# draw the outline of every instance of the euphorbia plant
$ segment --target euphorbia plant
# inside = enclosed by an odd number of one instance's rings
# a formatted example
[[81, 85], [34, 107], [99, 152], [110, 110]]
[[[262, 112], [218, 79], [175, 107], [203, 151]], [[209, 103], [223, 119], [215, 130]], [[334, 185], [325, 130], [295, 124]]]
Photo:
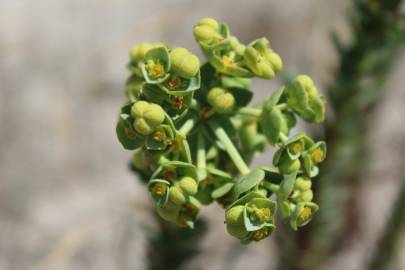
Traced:
[[[198, 57], [186, 49], [174, 47], [164, 44], [141, 44], [131, 49], [129, 68], [131, 75], [127, 82], [126, 93], [128, 100], [121, 109], [116, 131], [119, 140], [125, 149], [133, 151], [133, 168], [149, 178], [148, 189], [161, 217], [180, 226], [192, 228], [203, 206], [217, 201], [225, 210], [225, 223], [228, 233], [237, 238], [243, 243], [260, 240], [270, 235], [276, 227], [274, 221], [276, 213], [294, 229], [307, 224], [318, 209], [318, 205], [312, 201], [311, 179], [318, 174], [318, 164], [324, 160], [326, 153], [325, 142], [316, 142], [304, 133], [290, 135], [290, 131], [295, 125], [298, 117], [308, 122], [319, 123], [324, 120], [325, 103], [310, 77], [302, 74], [277, 90], [270, 97], [255, 105], [249, 105], [253, 93], [249, 90], [252, 76], [270, 80], [282, 69], [282, 59], [270, 47], [269, 41], [265, 38], [260, 38], [247, 45], [242, 44], [236, 37], [232, 36], [227, 26], [209, 18], [203, 18], [194, 28], [194, 35], [208, 61], [201, 65]], [[276, 148], [273, 164], [251, 169], [248, 164], [256, 154], [263, 152], [268, 144]]]

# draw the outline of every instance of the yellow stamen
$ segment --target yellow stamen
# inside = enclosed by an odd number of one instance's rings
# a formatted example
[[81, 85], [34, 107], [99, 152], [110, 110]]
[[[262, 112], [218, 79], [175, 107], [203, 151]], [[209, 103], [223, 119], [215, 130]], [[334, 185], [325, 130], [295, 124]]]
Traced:
[[174, 89], [181, 85], [182, 82], [180, 78], [176, 77], [174, 77], [170, 76], [165, 82], [166, 87], [170, 89]]
[[159, 141], [159, 142], [163, 141], [166, 137], [166, 135], [163, 131], [159, 130], [157, 131], [155, 131], [152, 136], [152, 137], [155, 141]]
[[298, 143], [295, 143], [290, 146], [290, 150], [293, 154], [297, 154], [303, 151], [303, 148], [301, 143], [300, 142], [296, 142]]
[[268, 236], [269, 234], [269, 229], [267, 227], [263, 227], [265, 228], [262, 228], [258, 230], [253, 233], [253, 238], [255, 241], [259, 241]]
[[227, 56], [224, 56], [222, 60], [225, 67], [231, 67], [235, 65], [235, 64], [232, 58]]
[[166, 193], [166, 185], [165, 185], [162, 183], [156, 183], [158, 184], [154, 185], [153, 189], [153, 193], [159, 196], [164, 196]]
[[313, 162], [317, 163], [321, 162], [324, 156], [324, 153], [322, 149], [320, 148], [318, 148], [314, 150], [311, 154], [311, 158], [313, 161]]
[[173, 98], [173, 105], [176, 109], [181, 110], [183, 108], [184, 104], [184, 97], [182, 96], [177, 96]]
[[148, 73], [151, 77], [156, 78], [161, 76], [164, 75], [164, 69], [163, 65], [158, 63], [159, 64], [151, 63], [150, 63], [147, 68], [148, 69]]
[[300, 214], [298, 218], [304, 221], [308, 219], [311, 216], [312, 212], [311, 208], [308, 207], [304, 207]]

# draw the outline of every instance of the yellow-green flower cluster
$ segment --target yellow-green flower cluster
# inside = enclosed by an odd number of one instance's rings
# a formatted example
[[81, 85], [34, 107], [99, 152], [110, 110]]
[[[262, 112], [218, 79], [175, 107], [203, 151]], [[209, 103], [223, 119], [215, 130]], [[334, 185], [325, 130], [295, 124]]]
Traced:
[[[312, 182], [326, 156], [326, 144], [322, 141], [316, 142], [304, 133], [289, 135], [299, 119], [309, 122], [320, 123], [325, 119], [325, 101], [307, 75], [300, 75], [254, 105], [250, 105], [254, 94], [251, 90], [251, 78], [273, 79], [282, 68], [283, 64], [281, 58], [271, 47], [268, 38], [258, 38], [245, 45], [230, 33], [228, 26], [211, 18], [203, 18], [193, 28], [194, 35], [206, 59], [206, 63], [201, 63], [198, 57], [186, 48], [175, 47], [160, 43], [144, 43], [133, 47], [130, 52], [128, 67], [130, 74], [125, 86], [126, 101], [121, 108], [116, 128], [117, 137], [124, 148], [133, 151], [130, 167], [144, 182], [161, 218], [182, 227], [193, 228], [203, 206], [216, 202], [224, 209], [224, 221], [227, 232], [244, 244], [260, 241], [270, 236], [275, 229], [275, 216], [278, 215], [294, 229], [306, 225], [312, 218], [319, 208], [313, 200]], [[272, 166], [250, 167], [250, 162], [271, 144], [275, 149]]]

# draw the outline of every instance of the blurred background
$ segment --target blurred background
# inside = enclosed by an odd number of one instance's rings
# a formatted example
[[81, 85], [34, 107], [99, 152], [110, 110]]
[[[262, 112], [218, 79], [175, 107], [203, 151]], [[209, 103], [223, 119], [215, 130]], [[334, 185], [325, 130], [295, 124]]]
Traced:
[[[319, 181], [317, 197], [321, 210], [313, 225], [297, 233], [286, 229], [264, 241], [245, 247], [225, 232], [222, 209], [214, 205], [205, 210], [203, 216], [209, 226], [205, 235], [191, 244], [199, 252], [175, 267], [167, 266], [160, 269], [325, 269], [329, 270], [382, 269], [405, 269], [405, 246], [404, 227], [405, 203], [403, 190], [405, 157], [405, 64], [404, 31], [396, 33], [397, 23], [403, 27], [405, 8], [401, 1], [296, 0], [284, 1], [254, 0], [245, 1], [183, 0], [68, 0], [1, 0], [0, 5], [0, 270], [38, 269], [42, 270], [87, 269], [152, 269], [149, 262], [161, 260], [160, 249], [155, 250], [149, 241], [159, 230], [146, 189], [128, 169], [129, 152], [123, 150], [115, 136], [115, 125], [119, 109], [124, 99], [124, 84], [129, 73], [125, 68], [130, 47], [140, 42], [163, 42], [187, 48], [202, 56], [192, 34], [192, 27], [200, 18], [210, 16], [229, 25], [233, 34], [245, 43], [263, 35], [269, 38], [273, 48], [283, 59], [288, 73], [308, 73], [329, 98], [328, 120], [324, 128], [302, 127], [319, 137], [325, 137], [330, 147], [329, 157]], [[255, 100], [270, 94], [282, 82], [254, 81]], [[266, 155], [256, 163], [269, 165], [272, 156]]]

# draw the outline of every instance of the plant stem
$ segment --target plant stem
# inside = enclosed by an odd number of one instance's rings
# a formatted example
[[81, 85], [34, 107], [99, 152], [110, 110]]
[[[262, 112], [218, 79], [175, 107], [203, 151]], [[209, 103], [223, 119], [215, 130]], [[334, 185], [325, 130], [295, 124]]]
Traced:
[[197, 118], [196, 117], [192, 117], [192, 118], [187, 119], [183, 125], [182, 125], [178, 131], [183, 135], [185, 136], [190, 132], [197, 122]]
[[260, 117], [262, 110], [257, 108], [249, 107], [243, 107], [238, 110], [239, 115], [240, 114], [246, 116], [250, 116], [256, 118]]
[[210, 129], [211, 128], [212, 129], [216, 136], [224, 146], [226, 151], [230, 157], [234, 164], [242, 175], [247, 175], [250, 171], [249, 167], [247, 166], [245, 162], [242, 158], [235, 146], [229, 137], [224, 129], [214, 120], [213, 120], [209, 122]]
[[197, 167], [199, 174], [199, 180], [201, 180], [205, 178], [206, 176], [206, 156], [205, 141], [203, 133], [200, 131], [198, 132], [197, 141]]
[[279, 138], [282, 142], [286, 142], [288, 139], [288, 137], [282, 132], [280, 132]]

